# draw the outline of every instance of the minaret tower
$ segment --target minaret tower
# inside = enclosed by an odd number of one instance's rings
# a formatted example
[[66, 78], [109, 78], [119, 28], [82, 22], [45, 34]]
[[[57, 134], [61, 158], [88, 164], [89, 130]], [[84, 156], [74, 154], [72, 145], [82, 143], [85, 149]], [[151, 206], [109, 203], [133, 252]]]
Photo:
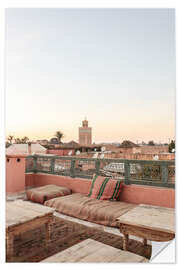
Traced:
[[88, 127], [88, 122], [85, 117], [85, 120], [82, 121], [82, 127], [79, 127], [79, 144], [84, 145], [88, 145], [92, 144], [92, 128], [90, 127]]

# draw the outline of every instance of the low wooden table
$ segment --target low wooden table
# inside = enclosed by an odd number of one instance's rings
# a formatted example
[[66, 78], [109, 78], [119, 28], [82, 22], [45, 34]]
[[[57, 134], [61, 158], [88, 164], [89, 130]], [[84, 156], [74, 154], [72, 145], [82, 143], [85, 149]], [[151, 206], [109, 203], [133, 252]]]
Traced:
[[14, 236], [25, 232], [33, 229], [40, 226], [45, 225], [46, 227], [46, 244], [50, 238], [51, 229], [50, 231], [50, 225], [53, 220], [53, 214], [54, 210], [48, 207], [40, 205], [25, 201], [17, 200], [18, 201], [11, 202], [7, 202], [6, 205], [6, 231], [7, 251], [7, 255], [9, 256], [13, 256], [14, 252]]
[[174, 209], [148, 205], [141, 204], [126, 213], [118, 218], [120, 228], [120, 232], [124, 235], [123, 244], [123, 249], [128, 251], [128, 244], [129, 234], [134, 235], [138, 237], [142, 237], [144, 240], [144, 245], [146, 245], [148, 240], [163, 242], [164, 241], [168, 241], [172, 240], [175, 236], [175, 214]]
[[121, 250], [107, 245], [97, 241], [91, 239], [87, 239], [75, 245], [50, 257], [40, 262], [51, 262], [55, 263], [60, 262], [68, 263], [81, 262], [87, 263], [94, 262], [100, 262], [104, 263], [111, 262], [111, 263], [116, 262], [148, 262], [148, 260], [147, 259], [143, 257], [130, 252]]

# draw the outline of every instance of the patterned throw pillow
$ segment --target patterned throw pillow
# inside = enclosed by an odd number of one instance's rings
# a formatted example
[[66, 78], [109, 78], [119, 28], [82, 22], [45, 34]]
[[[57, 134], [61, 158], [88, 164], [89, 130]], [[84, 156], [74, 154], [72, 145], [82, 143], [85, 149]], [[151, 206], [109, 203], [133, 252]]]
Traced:
[[102, 200], [119, 200], [120, 194], [120, 193], [122, 190], [123, 184], [121, 180], [114, 180], [108, 177], [98, 176], [99, 175], [94, 175], [93, 178], [89, 194], [87, 195], [91, 198]]

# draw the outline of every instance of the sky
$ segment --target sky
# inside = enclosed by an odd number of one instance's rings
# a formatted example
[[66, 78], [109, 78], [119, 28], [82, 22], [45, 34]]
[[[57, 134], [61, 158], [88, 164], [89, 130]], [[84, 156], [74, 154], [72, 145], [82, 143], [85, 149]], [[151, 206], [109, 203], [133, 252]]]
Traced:
[[176, 88], [175, 67], [176, 63], [175, 52], [175, 9], [62, 9], [12, 8], [6, 10], [6, 59], [5, 63], [6, 75], [6, 135], [13, 135], [17, 137], [29, 136], [30, 140], [52, 138], [57, 130], [61, 130], [65, 136], [63, 141], [78, 140], [78, 128], [86, 116], [92, 129], [93, 142], [121, 142], [128, 139], [137, 142], [153, 140], [157, 142], [167, 142], [175, 137], [175, 92]]

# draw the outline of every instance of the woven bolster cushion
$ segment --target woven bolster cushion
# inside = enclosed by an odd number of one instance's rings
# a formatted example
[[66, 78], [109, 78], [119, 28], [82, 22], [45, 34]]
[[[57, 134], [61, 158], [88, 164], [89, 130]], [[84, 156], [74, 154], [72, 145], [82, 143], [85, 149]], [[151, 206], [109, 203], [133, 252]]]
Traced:
[[102, 200], [120, 200], [120, 193], [122, 190], [123, 185], [122, 181], [118, 180], [114, 180], [108, 177], [106, 177], [94, 175], [93, 178], [92, 183], [89, 194], [87, 195], [91, 198]]
[[39, 203], [44, 204], [45, 201], [51, 199], [58, 197], [69, 195], [73, 192], [69, 189], [69, 188], [61, 186], [53, 185], [46, 185], [41, 187], [30, 189], [26, 191], [27, 199], [32, 201], [35, 202]]

